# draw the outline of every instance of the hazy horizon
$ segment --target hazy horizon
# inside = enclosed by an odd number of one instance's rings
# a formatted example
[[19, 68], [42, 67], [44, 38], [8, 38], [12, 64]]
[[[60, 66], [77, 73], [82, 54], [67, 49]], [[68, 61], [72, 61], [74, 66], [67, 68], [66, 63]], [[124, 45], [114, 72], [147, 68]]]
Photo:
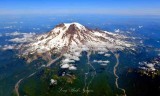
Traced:
[[160, 1], [156, 0], [147, 1], [145, 0], [129, 0], [131, 1], [125, 0], [120, 0], [122, 1], [114, 0], [100, 0], [102, 1], [94, 0], [75, 0], [77, 1], [71, 0], [56, 0], [52, 1], [40, 0], [22, 0], [24, 1], [18, 0], [1, 0], [0, 3], [0, 15], [8, 15], [27, 14], [69, 14], [100, 14], [119, 15], [160, 15]]

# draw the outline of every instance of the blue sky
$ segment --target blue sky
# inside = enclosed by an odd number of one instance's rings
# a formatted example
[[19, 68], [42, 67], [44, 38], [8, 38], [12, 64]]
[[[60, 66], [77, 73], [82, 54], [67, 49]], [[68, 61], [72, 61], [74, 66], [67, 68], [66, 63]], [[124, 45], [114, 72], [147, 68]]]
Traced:
[[160, 15], [160, 0], [0, 0], [0, 14], [100, 14], [125, 15]]

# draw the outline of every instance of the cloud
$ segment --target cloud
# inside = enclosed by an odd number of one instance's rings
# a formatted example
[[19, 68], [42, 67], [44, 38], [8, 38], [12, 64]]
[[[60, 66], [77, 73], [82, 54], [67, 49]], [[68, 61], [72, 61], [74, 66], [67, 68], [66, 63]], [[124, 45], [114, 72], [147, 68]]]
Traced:
[[107, 53], [103, 56], [110, 57], [111, 55], [112, 54], [107, 54]]
[[120, 32], [120, 29], [115, 29], [114, 31], [118, 33]]
[[88, 51], [90, 49], [86, 46], [82, 46], [82, 51]]
[[74, 51], [72, 52], [68, 54], [68, 53], [62, 55], [66, 58], [62, 60], [62, 64], [59, 66], [63, 69], [74, 70], [77, 70], [77, 67], [76, 67], [72, 64], [76, 62], [74, 61], [79, 61], [80, 60], [79, 57], [81, 56], [81, 52], [77, 51]]
[[3, 50], [14, 49], [15, 49], [15, 46], [17, 45], [3, 45], [5, 46], [1, 46]]
[[63, 60], [62, 59], [63, 64], [67, 63], [71, 63], [75, 62], [75, 61], [68, 58], [67, 58]]
[[26, 43], [24, 42], [28, 43], [27, 42], [35, 41], [31, 38], [28, 38], [25, 37], [21, 38], [16, 38], [8, 40], [8, 41], [18, 43]]
[[99, 52], [97, 53], [99, 54], [105, 54], [105, 52], [101, 52], [103, 51]]
[[7, 33], [6, 32], [5, 36], [17, 36], [22, 34], [22, 33], [15, 31], [17, 32]]
[[5, 50], [20, 49], [22, 46], [22, 44], [9, 44], [11, 45], [7, 44], [9, 45], [5, 44], [7, 45], [0, 45], [0, 49]]
[[142, 62], [139, 63], [140, 67], [139, 68], [143, 70], [150, 71], [155, 71], [156, 70], [155, 65], [157, 64], [154, 63]]
[[139, 29], [143, 28], [143, 26], [138, 26]]
[[70, 65], [69, 70], [77, 70], [77, 67], [73, 66], [71, 66]]
[[149, 63], [145, 65], [150, 68], [155, 66], [151, 63]]
[[134, 28], [130, 28], [131, 31], [136, 31], [136, 29]]
[[73, 64], [61, 64], [61, 68], [64, 69], [73, 70], [77, 70], [77, 66], [76, 68]]
[[69, 68], [69, 64], [65, 64], [61, 65], [62, 70], [63, 69], [65, 69]]
[[33, 28], [33, 30], [40, 30], [40, 28]]
[[75, 52], [72, 54], [64, 54], [64, 55], [66, 59], [62, 61], [64, 62], [68, 61], [67, 62], [79, 61], [80, 59], [79, 60], [80, 53], [79, 52]]
[[75, 52], [73, 53], [75, 57], [76, 55], [77, 57], [81, 56], [81, 53], [79, 52]]
[[14, 27], [12, 26], [8, 26], [4, 27], [4, 29], [12, 29]]
[[99, 60], [95, 60], [92, 62], [99, 63], [109, 63], [111, 62], [107, 60], [105, 61]]
[[50, 85], [56, 85], [57, 84], [57, 80], [51, 79], [50, 81]]
[[30, 32], [31, 33], [26, 33], [15, 31], [17, 32], [7, 33], [4, 35], [9, 36], [21, 36], [19, 35], [28, 36], [35, 35], [37, 34]]
[[34, 36], [37, 34], [33, 33], [21, 33], [16, 31], [16, 32], [11, 33], [7, 33], [4, 35], [9, 36], [15, 37], [16, 36], [20, 36], [22, 37], [17, 37], [9, 40], [7, 41], [18, 43], [25, 43], [29, 42], [34, 41]]

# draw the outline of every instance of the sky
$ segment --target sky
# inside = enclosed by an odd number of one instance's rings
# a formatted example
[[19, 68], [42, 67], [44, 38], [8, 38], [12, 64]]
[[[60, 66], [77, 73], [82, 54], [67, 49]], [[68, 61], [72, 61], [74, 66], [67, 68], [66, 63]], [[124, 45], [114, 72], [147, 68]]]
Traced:
[[160, 0], [0, 0], [0, 14], [101, 14], [120, 15], [160, 15]]

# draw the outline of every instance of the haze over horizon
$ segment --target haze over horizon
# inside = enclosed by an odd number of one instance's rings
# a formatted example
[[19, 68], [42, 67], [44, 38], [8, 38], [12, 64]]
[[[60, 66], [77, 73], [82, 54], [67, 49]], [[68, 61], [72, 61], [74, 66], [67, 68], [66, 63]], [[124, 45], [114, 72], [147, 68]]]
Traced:
[[55, 1], [48, 0], [50, 1], [42, 0], [13, 0], [1, 0], [0, 3], [0, 15], [5, 15], [12, 14], [10, 15], [23, 14], [101, 14], [120, 15], [160, 15], [160, 1], [156, 0], [114, 0], [75, 0], [53, 0]]

